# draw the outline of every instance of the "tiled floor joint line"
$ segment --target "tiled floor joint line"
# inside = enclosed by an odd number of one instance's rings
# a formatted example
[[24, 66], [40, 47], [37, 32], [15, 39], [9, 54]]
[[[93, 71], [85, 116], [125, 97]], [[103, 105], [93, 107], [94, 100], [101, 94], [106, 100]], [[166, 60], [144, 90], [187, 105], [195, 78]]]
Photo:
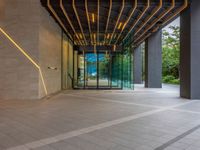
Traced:
[[190, 134], [199, 129], [200, 129], [200, 125], [198, 125], [189, 130], [176, 137], [171, 140], [156, 148], [155, 150], [163, 150], [173, 144], [185, 137]]
[[86, 97], [88, 99], [100, 101], [108, 102], [119, 103], [120, 104], [133, 105], [145, 107], [158, 108], [163, 108], [165, 107], [154, 105], [143, 104], [128, 102], [124, 102], [110, 99], [100, 98], [93, 97], [89, 96], [91, 97], [88, 96], [80, 95], [68, 94], [75, 97], [81, 97], [79, 98], [84, 97]]
[[22, 145], [14, 147], [9, 148], [6, 150], [28, 150], [39, 147], [44, 146], [49, 144], [58, 142], [62, 140], [65, 140], [74, 137], [84, 134], [92, 132], [98, 130], [108, 127], [109, 127], [123, 123], [134, 120], [140, 118], [148, 116], [153, 114], [171, 109], [184, 105], [195, 102], [196, 101], [191, 101], [187, 102], [184, 103], [180, 104], [179, 104], [172, 106], [167, 107], [154, 110], [153, 110], [146, 112], [138, 114], [125, 117], [111, 121], [105, 122], [100, 124], [85, 128], [61, 134], [58, 135], [53, 137], [47, 138], [32, 142]]
[[187, 110], [174, 108], [172, 109], [171, 110], [179, 112], [183, 112], [195, 114], [200, 114], [200, 112]]

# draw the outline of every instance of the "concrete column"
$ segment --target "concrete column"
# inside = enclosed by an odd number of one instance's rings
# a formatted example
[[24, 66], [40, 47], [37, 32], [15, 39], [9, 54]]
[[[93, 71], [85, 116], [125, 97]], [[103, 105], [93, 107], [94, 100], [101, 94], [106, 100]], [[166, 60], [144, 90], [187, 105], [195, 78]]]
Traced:
[[160, 30], [150, 36], [145, 42], [145, 87], [150, 88], [161, 88], [162, 86], [162, 31]]
[[200, 18], [199, 20], [200, 12], [200, 1], [198, 0], [193, 0], [187, 10], [184, 11], [181, 15], [181, 19], [180, 24], [181, 22], [180, 43], [180, 96], [185, 98], [192, 99], [200, 99]]
[[133, 50], [133, 63], [134, 79], [134, 84], [141, 84], [142, 82], [142, 53], [141, 49], [142, 51], [141, 45], [139, 46]]

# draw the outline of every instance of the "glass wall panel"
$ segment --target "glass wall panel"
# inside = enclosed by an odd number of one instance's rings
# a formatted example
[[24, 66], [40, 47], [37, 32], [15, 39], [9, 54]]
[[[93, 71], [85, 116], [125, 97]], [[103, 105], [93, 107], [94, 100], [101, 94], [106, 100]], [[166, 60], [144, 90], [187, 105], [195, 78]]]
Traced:
[[129, 39], [123, 44], [123, 48], [122, 57], [123, 61], [122, 65], [123, 67], [123, 71], [122, 75], [123, 81], [122, 86], [123, 84], [123, 89], [132, 89], [134, 88], [133, 79], [133, 56], [132, 45], [130, 43], [130, 39]]
[[107, 51], [104, 53], [99, 53], [98, 56], [98, 80], [99, 78], [98, 84], [99, 82], [99, 87], [103, 87], [101, 88], [107, 87], [107, 88], [109, 87], [109, 83], [110, 69], [110, 57]]
[[115, 53], [112, 53], [112, 65], [111, 70], [112, 68], [111, 75], [111, 87], [114, 88], [121, 88], [122, 74], [122, 60], [121, 53], [119, 52]]
[[84, 67], [85, 69], [84, 65], [85, 61], [84, 63], [84, 54], [79, 54], [77, 59], [78, 63], [77, 76], [77, 84], [76, 82], [75, 87], [78, 87], [83, 88], [84, 86], [85, 78], [84, 75], [85, 77], [84, 73], [85, 75], [84, 70], [85, 70]]
[[74, 70], [73, 68], [74, 72], [74, 77], [73, 84], [74, 86], [77, 85], [78, 79], [78, 51], [74, 51], [74, 61], [73, 59], [74, 63], [73, 66]]
[[86, 85], [84, 86], [89, 87], [95, 87], [96, 89], [97, 85], [97, 54], [95, 53], [86, 53], [85, 56], [85, 70], [86, 74], [85, 77]]
[[130, 47], [124, 47], [123, 51], [119, 51], [115, 52], [114, 51], [106, 52], [106, 50], [103, 51], [103, 50], [96, 53], [90, 52], [92, 51], [87, 52], [87, 50], [84, 51], [74, 52], [74, 64], [74, 87], [77, 88], [86, 88], [113, 89], [133, 89], [133, 65], [133, 61], [132, 52]]
[[73, 86], [73, 48], [72, 44], [69, 44], [69, 48], [68, 46], [69, 50], [68, 51], [69, 55], [68, 60], [69, 58], [68, 65], [68, 88], [72, 88]]

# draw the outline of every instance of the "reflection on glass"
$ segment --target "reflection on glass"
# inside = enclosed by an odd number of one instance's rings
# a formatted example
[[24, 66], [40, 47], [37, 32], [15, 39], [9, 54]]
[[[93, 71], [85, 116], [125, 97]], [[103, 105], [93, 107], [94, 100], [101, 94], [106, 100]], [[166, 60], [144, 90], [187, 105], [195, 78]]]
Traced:
[[78, 55], [78, 62], [77, 77], [78, 77], [77, 82], [77, 86], [80, 87], [84, 87], [84, 55], [80, 54], [82, 55]]
[[112, 88], [121, 88], [121, 84], [122, 76], [121, 77], [122, 73], [122, 68], [123, 70], [122, 65], [122, 58], [120, 53], [113, 53], [112, 58], [112, 65], [111, 78], [112, 82], [111, 83]]
[[86, 87], [96, 87], [97, 85], [97, 54], [95, 53], [87, 53], [85, 56], [85, 66], [86, 74], [85, 79], [86, 83]]
[[[74, 69], [75, 73], [74, 74], [74, 80], [77, 79], [77, 82], [74, 81], [74, 87], [79, 88], [89, 88], [110, 89], [133, 89], [133, 60], [131, 48], [129, 46], [125, 47], [124, 47], [123, 51], [119, 51], [115, 52], [111, 51], [107, 52], [106, 50], [102, 51], [97, 51], [97, 53], [89, 52], [78, 52], [76, 58], [75, 56], [74, 61], [78, 61], [79, 62], [73, 64], [78, 67], [76, 68], [78, 69]], [[74, 55], [76, 54], [75, 52]], [[77, 70], [77, 75], [76, 73]]]
[[107, 52], [105, 53], [99, 53], [98, 56], [98, 63], [99, 61], [98, 65], [99, 65], [98, 69], [99, 71], [98, 70], [99, 80], [99, 87], [108, 87], [109, 85], [109, 78], [110, 68], [109, 70], [110, 66], [110, 58], [108, 53]]

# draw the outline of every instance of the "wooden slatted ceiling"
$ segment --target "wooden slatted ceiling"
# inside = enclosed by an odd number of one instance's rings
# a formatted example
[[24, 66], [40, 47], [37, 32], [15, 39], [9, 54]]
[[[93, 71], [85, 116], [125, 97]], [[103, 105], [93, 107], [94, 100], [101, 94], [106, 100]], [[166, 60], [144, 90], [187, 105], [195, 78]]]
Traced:
[[58, 23], [74, 42], [77, 45], [120, 45], [122, 41], [131, 36], [133, 40], [134, 45], [137, 46], [147, 38], [154, 32], [158, 30], [169, 22], [183, 11], [189, 4], [189, 0], [41, 0], [41, 2], [55, 19]]

